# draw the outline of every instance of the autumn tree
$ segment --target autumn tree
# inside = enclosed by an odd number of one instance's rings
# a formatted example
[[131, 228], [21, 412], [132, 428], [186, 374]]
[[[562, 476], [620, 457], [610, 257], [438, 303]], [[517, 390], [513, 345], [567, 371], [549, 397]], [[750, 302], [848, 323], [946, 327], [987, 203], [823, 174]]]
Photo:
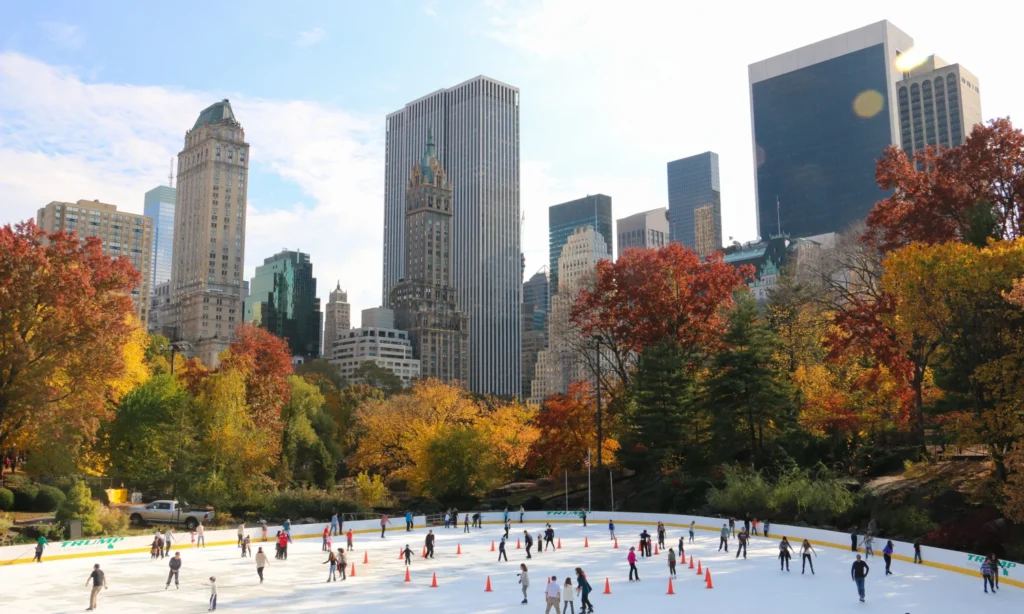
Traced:
[[276, 470], [281, 481], [297, 480], [324, 487], [332, 484], [336, 468], [335, 456], [331, 454], [327, 444], [332, 443], [333, 423], [323, 412], [325, 399], [318, 388], [297, 375], [291, 375], [286, 378], [290, 391], [289, 399], [282, 409], [281, 458]]
[[[587, 382], [575, 382], [569, 386], [568, 393], [552, 395], [544, 400], [536, 419], [539, 436], [531, 447], [529, 465], [532, 470], [559, 474], [564, 470], [577, 471], [581, 469], [588, 450], [596, 450], [597, 438], [595, 411], [596, 405], [592, 390]], [[605, 464], [613, 464], [619, 445], [616, 440], [606, 435], [602, 441], [602, 453]]]
[[59, 444], [66, 449], [75, 449], [92, 442], [102, 420], [108, 415], [109, 383], [126, 376], [125, 345], [130, 341], [136, 325], [132, 317], [134, 308], [130, 293], [141, 279], [127, 258], [114, 259], [103, 254], [99, 237], [88, 237], [83, 243], [74, 233], [46, 233], [30, 222], [0, 228], [0, 448], [14, 444], [39, 449], [45, 444]]
[[290, 349], [285, 341], [263, 328], [249, 324], [236, 326], [234, 340], [222, 359], [220, 370], [225, 371], [235, 370], [243, 375], [245, 386], [245, 401], [255, 426], [259, 428], [278, 426], [282, 407], [287, 403], [290, 389], [285, 378], [293, 373]]
[[490, 398], [476, 425], [483, 440], [487, 443], [488, 447], [496, 452], [499, 465], [506, 476], [510, 476], [524, 469], [528, 461], [530, 448], [541, 434], [535, 424], [538, 411], [535, 407], [521, 403], [517, 399], [505, 400]]
[[353, 380], [369, 386], [382, 392], [385, 396], [389, 396], [401, 393], [405, 387], [401, 378], [389, 369], [382, 367], [372, 360], [367, 360], [358, 366], [353, 374]]

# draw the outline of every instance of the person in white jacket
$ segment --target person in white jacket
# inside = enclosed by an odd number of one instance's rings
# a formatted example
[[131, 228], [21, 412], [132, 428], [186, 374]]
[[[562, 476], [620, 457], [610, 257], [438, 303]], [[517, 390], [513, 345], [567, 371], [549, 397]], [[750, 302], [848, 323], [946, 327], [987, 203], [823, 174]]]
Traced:
[[546, 605], [545, 614], [549, 614], [553, 606], [555, 614], [558, 614], [560, 605], [561, 593], [560, 585], [558, 583], [557, 576], [552, 576], [550, 583], [548, 583], [545, 593], [546, 601]]
[[528, 604], [527, 593], [529, 585], [528, 567], [524, 564], [521, 564], [520, 567], [521, 571], [518, 575], [520, 580], [519, 581], [521, 585], [523, 596], [522, 604]]
[[165, 549], [164, 556], [169, 556], [169, 552], [171, 548], [171, 545], [174, 540], [174, 536], [170, 527], [165, 529], [164, 538], [164, 543]]
[[201, 546], [205, 548], [204, 528], [203, 523], [199, 522], [195, 530], [197, 539], [196, 542], [196, 547]]
[[262, 547], [259, 547], [257, 552], [255, 556], [255, 560], [257, 572], [260, 579], [260, 583], [262, 584], [264, 579], [263, 572], [264, 568], [268, 565], [268, 561], [266, 555], [263, 551]]

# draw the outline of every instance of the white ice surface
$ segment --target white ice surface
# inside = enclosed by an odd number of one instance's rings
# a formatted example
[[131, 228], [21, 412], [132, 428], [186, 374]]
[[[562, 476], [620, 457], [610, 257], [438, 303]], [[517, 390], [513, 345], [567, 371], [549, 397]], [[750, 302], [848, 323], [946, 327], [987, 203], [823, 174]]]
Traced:
[[[164, 590], [168, 559], [151, 560], [148, 554], [105, 556], [0, 567], [0, 613], [79, 612], [87, 607], [90, 588], [84, 585], [94, 563], [100, 563], [111, 588], [100, 593], [99, 612], [205, 612], [210, 591], [204, 584], [210, 575], [217, 576], [220, 612], [416, 612], [461, 613], [544, 612], [545, 578], [557, 574], [560, 584], [582, 565], [594, 589], [592, 597], [596, 613], [658, 612], [771, 614], [797, 612], [916, 614], [960, 613], [985, 608], [986, 614], [1024, 613], [1024, 589], [1006, 586], [995, 595], [982, 593], [982, 578], [894, 560], [894, 576], [885, 577], [882, 558], [871, 558], [866, 603], [860, 604], [850, 574], [851, 552], [819, 547], [814, 574], [801, 575], [796, 556], [790, 573], [778, 571], [777, 540], [753, 537], [748, 560], [717, 552], [717, 536], [702, 531], [685, 551], [711, 570], [714, 588], [708, 591], [702, 577], [680, 564], [674, 595], [668, 596], [666, 553], [638, 561], [642, 582], [627, 583], [626, 553], [643, 526], [619, 526], [620, 548], [613, 549], [605, 525], [554, 525], [563, 549], [525, 558], [525, 550], [514, 549], [525, 525], [535, 537], [542, 528], [541, 523], [514, 524], [507, 562], [498, 563], [489, 546], [503, 534], [496, 524], [464, 534], [462, 529], [437, 529], [436, 560], [420, 559], [426, 529], [389, 531], [386, 540], [372, 534], [357, 534], [349, 562], [356, 561], [357, 577], [328, 584], [320, 539], [304, 539], [291, 544], [288, 561], [274, 560], [272, 543], [255, 542], [271, 555], [264, 585], [259, 585], [253, 558], [241, 558], [237, 547], [221, 546], [204, 549], [182, 549], [181, 589]], [[521, 561], [528, 564], [531, 580], [529, 605], [523, 605], [516, 575]], [[404, 583], [404, 567], [397, 554], [407, 542], [414, 551], [411, 583]], [[666, 544], [675, 546], [681, 530], [671, 529]], [[606, 577], [610, 578], [612, 595], [602, 595]], [[430, 588], [431, 572], [437, 572], [439, 588]], [[494, 592], [483, 592], [488, 574]], [[364, 551], [369, 553], [370, 565], [362, 564]], [[590, 548], [583, 548], [584, 535], [589, 538]], [[461, 544], [462, 556], [456, 556], [456, 545]]]

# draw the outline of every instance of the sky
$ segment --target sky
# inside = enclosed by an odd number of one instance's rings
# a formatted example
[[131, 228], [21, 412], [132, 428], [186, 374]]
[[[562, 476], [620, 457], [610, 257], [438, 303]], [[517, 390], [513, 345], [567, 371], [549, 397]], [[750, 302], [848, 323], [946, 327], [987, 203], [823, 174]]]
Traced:
[[245, 274], [284, 247], [310, 253], [322, 302], [337, 283], [348, 290], [356, 326], [359, 310], [381, 304], [385, 115], [425, 94], [483, 74], [521, 88], [521, 201], [527, 278], [547, 262], [547, 207], [592, 193], [610, 194], [615, 218], [667, 205], [666, 162], [710, 150], [719, 153], [725, 241], [756, 238], [747, 65], [885, 18], [912, 36], [918, 49], [962, 64], [980, 79], [984, 118], [1019, 116], [1024, 108], [1024, 81], [1019, 79], [1019, 42], [984, 25], [990, 19], [1017, 26], [1024, 20], [1024, 4], [999, 0], [919, 3], [865, 0], [837, 4], [801, 0], [708, 2], [571, 0], [293, 0], [285, 4], [266, 0], [156, 3], [0, 0], [0, 224], [24, 220], [50, 201], [99, 200], [141, 214], [145, 191], [166, 183], [170, 164], [202, 108], [227, 97], [251, 144]]

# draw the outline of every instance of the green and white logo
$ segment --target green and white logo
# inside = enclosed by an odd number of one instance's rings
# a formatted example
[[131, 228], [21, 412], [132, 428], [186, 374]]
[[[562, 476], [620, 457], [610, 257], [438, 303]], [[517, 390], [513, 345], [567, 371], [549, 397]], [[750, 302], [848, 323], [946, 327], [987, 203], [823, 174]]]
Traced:
[[83, 547], [101, 545], [106, 545], [107, 549], [114, 550], [114, 544], [124, 540], [124, 537], [112, 537], [110, 538], [101, 538], [86, 540], [81, 540], [65, 541], [61, 542], [61, 549]]

